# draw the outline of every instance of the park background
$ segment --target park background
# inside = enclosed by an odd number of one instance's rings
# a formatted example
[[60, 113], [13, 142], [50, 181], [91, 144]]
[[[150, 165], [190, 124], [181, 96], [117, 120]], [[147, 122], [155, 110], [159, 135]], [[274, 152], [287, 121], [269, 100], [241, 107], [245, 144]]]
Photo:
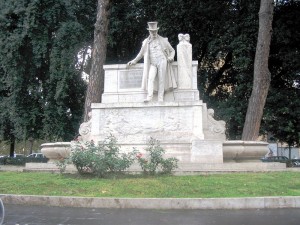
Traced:
[[[0, 2], [0, 150], [0, 154], [8, 154], [13, 151], [28, 154], [30, 150], [36, 151], [43, 142], [73, 140], [78, 134], [78, 129], [84, 118], [85, 96], [88, 85], [87, 81], [92, 67], [91, 51], [94, 45], [98, 0], [51, 0], [47, 1], [37, 0], [25, 0], [19, 1], [9, 0]], [[126, 63], [136, 55], [141, 46], [141, 41], [149, 35], [146, 29], [148, 21], [158, 20], [160, 35], [168, 37], [172, 47], [176, 46], [178, 33], [190, 33], [193, 49], [193, 60], [198, 60], [198, 88], [200, 92], [200, 98], [215, 110], [215, 118], [226, 121], [227, 127], [226, 135], [229, 140], [241, 139], [247, 108], [253, 84], [253, 73], [258, 31], [260, 0], [249, 1], [235, 0], [229, 1], [213, 0], [209, 1], [153, 0], [112, 0], [109, 5], [110, 10], [105, 64]], [[269, 62], [271, 81], [260, 129], [260, 135], [267, 141], [283, 142], [290, 146], [298, 146], [300, 142], [300, 125], [299, 121], [300, 107], [300, 81], [300, 59], [299, 54], [300, 40], [300, 2], [293, 0], [288, 1], [276, 0], [274, 7]], [[101, 88], [97, 92], [101, 99]]]

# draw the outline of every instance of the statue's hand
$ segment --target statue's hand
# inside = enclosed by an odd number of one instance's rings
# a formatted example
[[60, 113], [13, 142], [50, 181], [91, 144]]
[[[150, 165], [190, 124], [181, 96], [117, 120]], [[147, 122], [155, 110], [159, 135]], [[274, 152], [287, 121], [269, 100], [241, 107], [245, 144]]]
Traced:
[[167, 60], [170, 64], [171, 63], [174, 61], [174, 58], [172, 57], [168, 57]]
[[136, 64], [136, 61], [133, 60], [129, 62], [128, 61], [127, 66], [131, 66]]

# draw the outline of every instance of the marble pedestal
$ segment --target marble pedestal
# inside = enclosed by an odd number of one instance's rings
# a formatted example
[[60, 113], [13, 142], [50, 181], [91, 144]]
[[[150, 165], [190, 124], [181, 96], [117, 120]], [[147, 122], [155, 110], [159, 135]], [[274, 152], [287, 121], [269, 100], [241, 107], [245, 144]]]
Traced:
[[[104, 85], [104, 92], [102, 95], [102, 103], [122, 103], [126, 102], [128, 103], [137, 102], [141, 103], [147, 97], [147, 93], [142, 87], [143, 63], [139, 63], [135, 65], [130, 67], [125, 64], [104, 65], [105, 74]], [[178, 82], [178, 88], [173, 91], [175, 92], [165, 92], [164, 100], [168, 102], [191, 101], [199, 101], [199, 93], [197, 87], [197, 72], [198, 62], [193, 60], [191, 67], [192, 67], [192, 75], [189, 80], [185, 82], [185, 86]], [[178, 74], [178, 62], [173, 62], [171, 66], [176, 80], [180, 79], [180, 74]], [[153, 100], [157, 102], [157, 94], [155, 94]]]
[[206, 105], [199, 101], [173, 102], [126, 103], [93, 103], [91, 121], [89, 121], [90, 128], [90, 132], [81, 137], [85, 140], [92, 140], [95, 142], [101, 142], [111, 134], [116, 137], [122, 150], [127, 152], [131, 151], [135, 148], [142, 152], [147, 145], [147, 141], [152, 137], [160, 141], [161, 145], [166, 151], [166, 157], [175, 157], [184, 162], [223, 163], [222, 140], [206, 140], [203, 131], [203, 110], [206, 110]]
[[223, 163], [223, 157], [222, 144], [225, 139], [225, 122], [220, 123], [213, 119], [213, 114], [199, 98], [199, 92], [197, 88], [197, 61], [191, 61], [189, 66], [190, 70], [189, 76], [182, 77], [179, 63], [173, 62], [171, 66], [176, 81], [180, 80], [176, 89], [170, 92], [165, 92], [164, 98], [164, 102], [157, 102], [157, 93], [154, 93], [153, 101], [147, 103], [143, 102], [147, 95], [147, 91], [142, 88], [143, 64], [140, 63], [130, 67], [124, 64], [110, 65], [104, 65], [105, 75], [104, 92], [102, 96], [102, 103], [92, 103], [91, 108], [91, 116], [90, 120], [82, 124], [79, 130], [82, 140], [92, 140], [96, 142], [102, 142], [111, 134], [116, 137], [121, 149], [126, 152], [131, 151], [135, 148], [142, 152], [147, 147], [147, 143], [151, 137], [159, 141], [161, 145], [166, 151], [166, 157], [176, 157], [182, 162], [217, 163]]

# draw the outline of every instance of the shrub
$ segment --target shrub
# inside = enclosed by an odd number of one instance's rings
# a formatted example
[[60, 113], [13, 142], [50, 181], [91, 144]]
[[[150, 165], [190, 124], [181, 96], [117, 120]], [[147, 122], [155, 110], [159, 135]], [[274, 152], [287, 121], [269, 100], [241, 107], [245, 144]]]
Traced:
[[0, 165], [4, 165], [5, 163], [5, 158], [3, 157], [4, 158], [0, 158]]
[[72, 145], [70, 158], [56, 163], [61, 172], [65, 172], [66, 164], [70, 162], [74, 164], [80, 174], [87, 174], [85, 173], [93, 174], [99, 177], [104, 177], [110, 174], [122, 173], [132, 165], [136, 157], [145, 175], [146, 174], [154, 175], [158, 172], [165, 174], [170, 174], [174, 169], [178, 168], [178, 159], [174, 158], [175, 157], [164, 159], [165, 150], [160, 145], [158, 141], [152, 138], [148, 141], [148, 146], [145, 150], [148, 155], [144, 158], [142, 154], [135, 149], [129, 153], [120, 153], [120, 148], [117, 144], [117, 139], [111, 135], [101, 144], [97, 145], [92, 141], [83, 143], [81, 142], [77, 142]]
[[145, 158], [144, 159], [142, 153], [138, 153], [137, 158], [140, 165], [144, 173], [152, 175], [156, 174], [159, 169], [161, 173], [170, 174], [174, 169], [178, 168], [178, 159], [174, 158], [175, 157], [164, 159], [163, 156], [165, 154], [165, 150], [161, 147], [159, 141], [152, 138], [148, 141], [148, 146], [145, 150], [147, 154]]
[[47, 163], [48, 159], [46, 158], [37, 158], [19, 157], [14, 158], [10, 157], [2, 157], [4, 158], [0, 158], [0, 164], [5, 165], [12, 165], [23, 166], [27, 163]]
[[47, 163], [49, 159], [47, 158], [33, 158], [27, 157], [26, 159], [26, 163]]
[[4, 164], [7, 165], [11, 165], [24, 166], [26, 162], [26, 158], [24, 157], [19, 157], [15, 158], [11, 157], [8, 157], [4, 160]]
[[129, 153], [120, 153], [120, 149], [114, 136], [110, 135], [102, 144], [96, 145], [93, 141], [87, 142], [84, 144], [78, 142], [72, 147], [72, 151], [70, 159], [73, 163], [77, 169], [79, 173], [91, 173], [95, 175], [100, 177], [104, 177], [109, 174], [114, 173], [118, 173], [123, 172], [132, 165], [135, 159], [136, 151]]

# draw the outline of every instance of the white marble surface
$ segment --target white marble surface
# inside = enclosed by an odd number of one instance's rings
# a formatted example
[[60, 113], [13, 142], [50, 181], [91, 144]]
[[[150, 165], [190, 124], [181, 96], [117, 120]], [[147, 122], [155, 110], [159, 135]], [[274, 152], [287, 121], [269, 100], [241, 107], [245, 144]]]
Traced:
[[223, 158], [222, 141], [202, 140], [194, 140], [193, 142], [192, 140], [191, 158], [191, 162], [208, 163], [223, 163]]
[[85, 136], [85, 140], [92, 140], [96, 142], [101, 142], [110, 134], [114, 135], [117, 139], [119, 144], [124, 152], [132, 151], [134, 147], [143, 152], [147, 142], [151, 137], [160, 141], [161, 145], [166, 151], [166, 157], [176, 157], [182, 162], [217, 163], [223, 163], [222, 140], [217, 138], [206, 139], [204, 131], [208, 129], [207, 114], [202, 111], [207, 111], [206, 106], [201, 100], [196, 101], [188, 101], [152, 102], [145, 103], [143, 102], [124, 102], [102, 103], [92, 103], [91, 129], [91, 133]]
[[[162, 99], [160, 94], [159, 100], [155, 92], [151, 102], [144, 102], [145, 99], [149, 97], [145, 80], [145, 70], [149, 63], [147, 53], [147, 48], [151, 49], [151, 38], [145, 39], [142, 49], [136, 58], [127, 64], [104, 65], [105, 74], [104, 91], [102, 98], [102, 103], [94, 103], [91, 105], [92, 111], [92, 119], [81, 126], [82, 140], [102, 141], [111, 134], [116, 137], [121, 148], [124, 152], [131, 151], [135, 146], [140, 152], [144, 149], [148, 140], [152, 137], [160, 141], [161, 145], [166, 151], [166, 157], [176, 157], [182, 162], [217, 163], [223, 163], [223, 158], [222, 143], [225, 139], [225, 125], [224, 121], [218, 121], [213, 118], [213, 109], [207, 109], [207, 105], [199, 99], [199, 92], [197, 88], [197, 77], [198, 61], [192, 61], [192, 46], [189, 42], [189, 34], [181, 34], [178, 36], [180, 42], [177, 47], [177, 54], [178, 62], [173, 62], [169, 61], [174, 76], [173, 81], [175, 80], [177, 85], [177, 89], [170, 91], [164, 91], [164, 102], [158, 101]], [[145, 64], [137, 63], [146, 53]], [[149, 42], [149, 47], [144, 43]]]
[[235, 140], [231, 140], [229, 141], [225, 141], [223, 144], [224, 159], [229, 160], [235, 160], [239, 161], [240, 160], [258, 160], [265, 155], [266, 155], [269, 150], [268, 148], [268, 144], [267, 142], [259, 141], [249, 141]]
[[190, 43], [190, 38], [189, 34], [180, 34], [178, 35], [179, 43], [177, 46], [177, 51], [178, 71], [178, 88], [183, 89], [191, 89], [192, 87], [192, 72], [193, 74], [192, 65], [192, 46]]
[[104, 139], [110, 133], [116, 136], [121, 143], [143, 143], [151, 137], [155, 138], [165, 143], [175, 141], [185, 143], [190, 143], [192, 138], [204, 139], [204, 136], [202, 130], [202, 101], [196, 102], [166, 102], [160, 103], [156, 102], [142, 103], [124, 103], [92, 104], [92, 119], [91, 138], [98, 140]]
[[210, 140], [218, 140], [225, 141], [226, 139], [225, 130], [226, 132], [226, 125], [225, 121], [219, 120], [215, 120], [214, 117], [214, 110], [210, 108], [211, 109], [207, 109], [207, 107], [205, 103], [203, 105], [202, 117], [203, 115], [203, 130], [205, 138], [205, 139]]
[[[147, 91], [142, 88], [142, 83], [138, 86], [137, 81], [142, 80], [143, 72], [143, 63], [139, 63], [129, 67], [125, 64], [121, 64], [105, 65], [104, 67], [105, 73], [104, 92], [102, 96], [102, 103], [130, 102], [143, 102], [147, 95]], [[165, 92], [164, 102], [177, 101], [199, 101], [199, 92], [197, 89], [197, 73], [198, 61], [192, 61], [192, 75], [189, 82], [190, 83], [189, 87], [179, 84], [178, 88], [171, 92]], [[172, 65], [172, 69], [174, 73], [175, 80], [178, 81], [179, 74], [178, 73], [178, 63], [173, 61]], [[157, 93], [154, 93], [153, 101], [157, 101]]]
[[71, 152], [71, 142], [57, 142], [53, 143], [45, 143], [41, 145], [41, 152], [49, 159], [48, 163], [52, 163], [56, 161], [64, 159], [69, 157]]

